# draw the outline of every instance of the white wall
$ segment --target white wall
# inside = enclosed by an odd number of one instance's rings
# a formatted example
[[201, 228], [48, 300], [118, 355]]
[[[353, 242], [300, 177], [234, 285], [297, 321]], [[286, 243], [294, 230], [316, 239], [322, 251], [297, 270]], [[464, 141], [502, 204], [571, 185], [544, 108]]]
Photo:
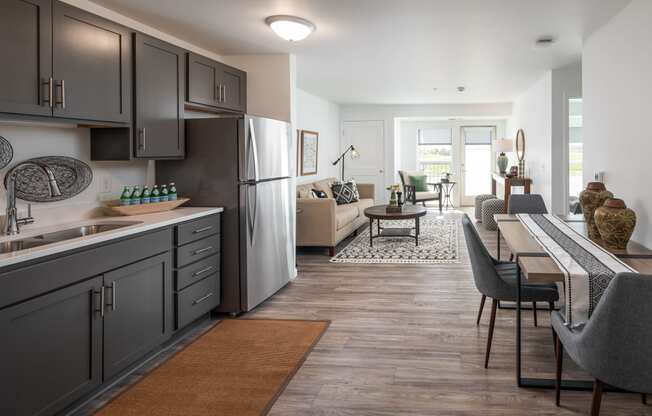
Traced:
[[130, 28], [157, 38], [177, 46], [213, 59], [220, 61], [221, 57], [217, 53], [201, 48], [182, 40], [171, 34], [160, 30], [151, 26], [146, 25], [138, 21], [109, 9], [87, 0], [61, 0], [64, 2], [115, 22]]
[[525, 163], [526, 173], [533, 179], [532, 192], [542, 194], [547, 206], [551, 207], [551, 148], [552, 124], [551, 115], [552, 71], [547, 71], [538, 81], [516, 98], [513, 110], [513, 116], [508, 123], [507, 134], [514, 139], [518, 129], [523, 129], [525, 136]]
[[[87, 189], [73, 198], [53, 203], [33, 203], [33, 215], [36, 219], [35, 227], [42, 226], [94, 215], [98, 213], [96, 209], [101, 200], [111, 199], [119, 197], [122, 187], [126, 185], [153, 183], [153, 163], [146, 161], [112, 162], [90, 162], [90, 129], [83, 128], [64, 127], [46, 124], [25, 126], [18, 123], [2, 122], [0, 126], [0, 135], [11, 143], [14, 151], [14, 156], [10, 165], [0, 171], [0, 178], [4, 178], [8, 170], [17, 163], [33, 157], [62, 155], [77, 158], [89, 164], [93, 171], [93, 181]], [[4, 207], [6, 203], [6, 192], [4, 186], [0, 186], [0, 206]], [[19, 199], [17, 205], [23, 216], [27, 203]], [[110, 188], [108, 192], [103, 192], [102, 185], [107, 180]]]
[[652, 89], [652, 24], [652, 3], [648, 0], [634, 0], [631, 4], [586, 40], [583, 57], [584, 133], [584, 182], [592, 180], [594, 171], [605, 171], [605, 186], [637, 213], [637, 224], [633, 239], [652, 248], [652, 193], [648, 190], [652, 178], [650, 158], [652, 154], [652, 141], [649, 134], [650, 128]]
[[268, 55], [226, 55], [222, 57], [222, 62], [234, 66], [247, 72], [247, 112], [253, 115], [276, 119], [292, 123], [292, 108], [293, 94], [292, 90], [296, 83], [294, 72], [293, 56], [288, 54], [270, 54]]
[[385, 144], [385, 186], [399, 182], [397, 170], [401, 163], [401, 149], [395, 145], [398, 127], [398, 120], [402, 118], [445, 118], [478, 119], [482, 118], [489, 119], [504, 119], [512, 115], [512, 103], [492, 103], [488, 104], [444, 104], [422, 105], [345, 105], [341, 106], [341, 121], [383, 121], [385, 136], [384, 140]]
[[[339, 177], [338, 167], [331, 164], [339, 157], [340, 119], [340, 109], [338, 105], [322, 98], [311, 94], [297, 88], [297, 118], [296, 129], [315, 131], [319, 133], [318, 164], [318, 171], [316, 175], [302, 176], [297, 176], [297, 184], [313, 182], [317, 180], [329, 177]], [[296, 142], [299, 143], [298, 137]]]
[[523, 129], [525, 136], [525, 164], [526, 172], [533, 180], [532, 192], [542, 194], [550, 211], [559, 214], [567, 214], [567, 147], [568, 115], [567, 98], [581, 97], [581, 64], [577, 62], [564, 67], [546, 71], [542, 77], [514, 100], [513, 115], [507, 124], [507, 135], [514, 139], [518, 129]]

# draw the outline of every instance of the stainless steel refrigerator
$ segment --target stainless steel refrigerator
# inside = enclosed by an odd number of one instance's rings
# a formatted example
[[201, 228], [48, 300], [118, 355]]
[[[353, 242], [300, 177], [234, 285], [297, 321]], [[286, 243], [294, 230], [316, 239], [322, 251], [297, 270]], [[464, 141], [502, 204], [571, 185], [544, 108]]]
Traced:
[[248, 116], [209, 118], [186, 120], [186, 159], [178, 161], [156, 161], [157, 183], [175, 182], [179, 195], [191, 197], [190, 206], [222, 206], [225, 210], [222, 217], [222, 297], [218, 312], [237, 313], [251, 310], [288, 283], [295, 273], [295, 238], [296, 192], [294, 175], [296, 156], [294, 139], [289, 124], [281, 121]]

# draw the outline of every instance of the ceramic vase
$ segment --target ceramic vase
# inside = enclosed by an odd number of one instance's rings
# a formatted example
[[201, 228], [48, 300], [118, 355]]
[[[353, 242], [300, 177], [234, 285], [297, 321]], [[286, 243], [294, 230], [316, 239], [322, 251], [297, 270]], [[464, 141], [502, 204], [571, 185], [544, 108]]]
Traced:
[[616, 249], [625, 249], [630, 239], [636, 224], [636, 217], [635, 212], [627, 207], [623, 200], [611, 198], [605, 201], [603, 205], [595, 210], [594, 216], [594, 220], [604, 244], [609, 248]]
[[390, 196], [389, 205], [392, 206], [398, 206], [398, 203], [396, 191], [392, 190]]
[[600, 182], [588, 182], [586, 189], [581, 192], [579, 198], [589, 237], [593, 239], [597, 239], [601, 237], [598, 229], [595, 224], [594, 217], [595, 210], [599, 207], [603, 205], [608, 198], [613, 198], [613, 194], [607, 190], [604, 184]]
[[497, 166], [500, 174], [505, 174], [509, 160], [507, 156], [503, 153], [500, 153], [500, 154], [496, 159]]

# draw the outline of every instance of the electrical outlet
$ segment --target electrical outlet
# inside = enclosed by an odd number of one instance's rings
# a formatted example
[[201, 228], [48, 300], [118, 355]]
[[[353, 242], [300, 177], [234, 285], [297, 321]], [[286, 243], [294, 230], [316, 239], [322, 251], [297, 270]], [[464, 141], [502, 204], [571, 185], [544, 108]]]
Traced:
[[110, 193], [112, 190], [112, 181], [110, 176], [106, 175], [101, 178], [100, 189], [100, 193]]

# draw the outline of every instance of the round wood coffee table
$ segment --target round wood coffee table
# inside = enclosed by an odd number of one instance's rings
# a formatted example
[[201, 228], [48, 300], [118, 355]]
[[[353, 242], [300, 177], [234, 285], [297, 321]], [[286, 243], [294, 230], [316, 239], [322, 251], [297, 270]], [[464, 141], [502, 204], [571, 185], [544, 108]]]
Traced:
[[[375, 238], [392, 237], [410, 237], [415, 239], [415, 245], [418, 246], [420, 230], [420, 217], [425, 216], [427, 212], [425, 207], [413, 205], [403, 205], [401, 212], [387, 212], [386, 205], [368, 207], [364, 211], [364, 215], [370, 219], [370, 246], [373, 247], [373, 241]], [[402, 228], [392, 227], [394, 228], [381, 227], [380, 220], [406, 220], [408, 219], [414, 219], [416, 225], [412, 228]], [[377, 222], [377, 234], [373, 236], [373, 225], [375, 219]], [[412, 234], [412, 229], [416, 231]]]

